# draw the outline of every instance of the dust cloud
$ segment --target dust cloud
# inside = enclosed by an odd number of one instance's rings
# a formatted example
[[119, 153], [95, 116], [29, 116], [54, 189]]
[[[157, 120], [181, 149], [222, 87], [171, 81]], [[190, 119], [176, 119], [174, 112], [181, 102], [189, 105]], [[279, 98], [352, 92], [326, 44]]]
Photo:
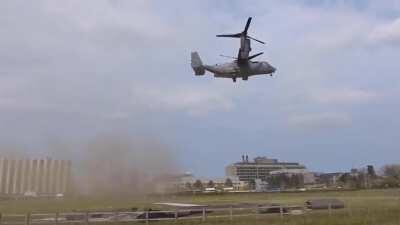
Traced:
[[81, 194], [90, 195], [132, 195], [159, 192], [162, 188], [167, 177], [178, 172], [178, 163], [171, 148], [166, 144], [154, 137], [134, 137], [118, 134], [120, 135], [105, 135], [97, 136], [85, 146], [79, 154], [81, 158], [77, 160], [78, 164], [73, 172], [73, 176], [75, 190]]
[[122, 132], [114, 132], [116, 133], [99, 135], [76, 142], [60, 138], [56, 138], [49, 140], [42, 146], [34, 148], [14, 143], [1, 143], [0, 150], [0, 157], [4, 157], [18, 159], [43, 159], [49, 157], [55, 159], [71, 160], [72, 163], [70, 181], [67, 194], [81, 196], [115, 196], [140, 195], [152, 193], [165, 193], [168, 186], [171, 182], [170, 178], [181, 172], [175, 150], [156, 136], [148, 135], [136, 135], [126, 134]]
[[26, 152], [25, 150], [25, 146], [21, 145], [11, 142], [3, 142], [1, 139], [0, 141], [0, 157], [13, 158], [26, 158], [29, 156]]

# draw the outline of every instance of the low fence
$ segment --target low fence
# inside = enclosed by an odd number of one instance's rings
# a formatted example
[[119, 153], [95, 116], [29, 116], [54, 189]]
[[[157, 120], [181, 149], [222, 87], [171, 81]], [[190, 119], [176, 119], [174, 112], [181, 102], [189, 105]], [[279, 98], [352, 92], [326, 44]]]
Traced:
[[0, 225], [19, 225], [42, 224], [52, 224], [56, 225], [63, 224], [83, 224], [87, 225], [91, 223], [143, 222], [148, 224], [152, 221], [171, 220], [198, 220], [205, 221], [212, 218], [228, 218], [231, 220], [236, 217], [243, 217], [269, 215], [279, 216], [283, 218], [285, 214], [302, 214], [308, 211], [301, 206], [269, 206], [267, 207], [251, 207], [237, 208], [233, 207], [223, 208], [207, 208], [185, 209], [181, 209], [165, 211], [132, 211], [126, 212], [120, 211], [98, 212], [90, 212], [52, 213], [38, 213], [16, 214], [0, 214]]

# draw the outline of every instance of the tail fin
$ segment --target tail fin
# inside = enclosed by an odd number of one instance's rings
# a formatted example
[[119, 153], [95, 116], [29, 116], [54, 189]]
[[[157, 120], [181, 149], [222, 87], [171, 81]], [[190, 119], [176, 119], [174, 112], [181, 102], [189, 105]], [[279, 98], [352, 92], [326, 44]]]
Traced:
[[195, 75], [203, 75], [205, 74], [205, 70], [203, 66], [203, 64], [199, 55], [197, 52], [192, 52], [191, 55], [191, 66], [195, 73]]

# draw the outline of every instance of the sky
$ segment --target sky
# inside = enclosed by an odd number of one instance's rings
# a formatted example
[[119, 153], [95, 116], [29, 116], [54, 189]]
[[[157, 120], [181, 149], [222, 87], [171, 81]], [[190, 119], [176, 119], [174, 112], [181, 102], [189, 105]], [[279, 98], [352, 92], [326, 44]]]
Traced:
[[[64, 143], [71, 149], [99, 135], [121, 133], [137, 136], [148, 136], [164, 142], [171, 148], [183, 171], [189, 171], [198, 176], [221, 177], [227, 164], [241, 160], [242, 153], [251, 157], [264, 156], [305, 164], [312, 171], [343, 171], [371, 164], [379, 167], [385, 164], [399, 162], [400, 96], [400, 2], [395, 0], [376, 1], [346, 0], [280, 0], [220, 1], [102, 0], [38, 1], [4, 0], [0, 2], [0, 122], [0, 145], [3, 152], [20, 149], [33, 155], [44, 155], [48, 149], [62, 155]], [[267, 42], [266, 46], [252, 42], [253, 53], [266, 52], [258, 59], [266, 60], [278, 69], [274, 77], [264, 76], [251, 77], [247, 82], [239, 80], [236, 84], [229, 79], [216, 79], [211, 74], [195, 77], [190, 66], [190, 51], [198, 51], [204, 63], [212, 64], [228, 61], [219, 54], [236, 56], [239, 45], [238, 39], [215, 38], [215, 34], [241, 32], [249, 15], [254, 17], [248, 34]], [[79, 149], [74, 149], [75, 157], [79, 157]]]

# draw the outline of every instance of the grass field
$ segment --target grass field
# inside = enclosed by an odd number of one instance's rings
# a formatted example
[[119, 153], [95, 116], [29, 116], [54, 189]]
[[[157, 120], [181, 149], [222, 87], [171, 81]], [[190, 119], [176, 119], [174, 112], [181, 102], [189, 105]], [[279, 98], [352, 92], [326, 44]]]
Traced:
[[391, 189], [389, 190], [372, 190], [329, 192], [278, 193], [246, 193], [199, 195], [187, 196], [173, 196], [145, 198], [140, 199], [136, 198], [73, 198], [61, 200], [26, 200], [4, 201], [0, 201], [0, 212], [4, 214], [11, 213], [42, 212], [53, 212], [58, 211], [63, 212], [75, 210], [91, 210], [104, 209], [108, 210], [121, 209], [154, 207], [151, 202], [167, 201], [206, 204], [223, 204], [248, 203], [279, 203], [291, 205], [303, 205], [306, 200], [312, 198], [338, 198], [345, 202], [347, 208], [339, 210], [333, 210], [332, 216], [326, 211], [317, 211], [298, 216], [285, 216], [283, 220], [278, 216], [263, 216], [244, 218], [236, 218], [232, 221], [226, 218], [222, 219], [207, 219], [207, 221], [196, 220], [186, 221], [157, 222], [157, 224], [167, 224], [171, 223], [178, 224], [295, 224], [351, 224], [370, 225], [374, 224], [393, 225], [400, 225], [400, 189]]

